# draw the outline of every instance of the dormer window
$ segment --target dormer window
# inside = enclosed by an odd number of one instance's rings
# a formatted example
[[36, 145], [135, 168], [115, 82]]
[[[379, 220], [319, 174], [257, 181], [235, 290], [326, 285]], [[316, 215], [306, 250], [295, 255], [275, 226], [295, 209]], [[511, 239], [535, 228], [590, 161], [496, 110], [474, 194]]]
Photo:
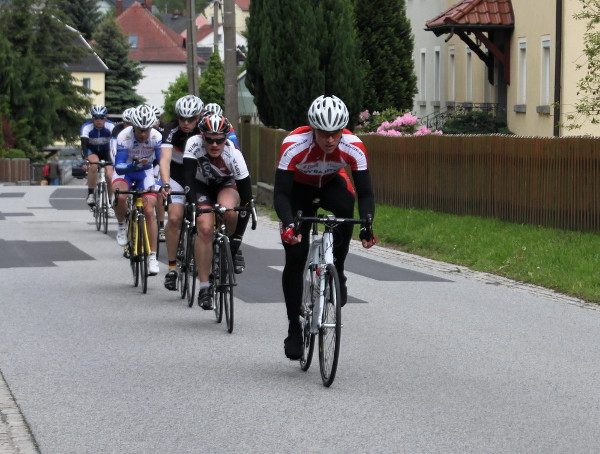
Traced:
[[138, 35], [129, 35], [128, 38], [129, 47], [133, 49], [137, 49], [138, 47], [138, 39], [139, 39]]

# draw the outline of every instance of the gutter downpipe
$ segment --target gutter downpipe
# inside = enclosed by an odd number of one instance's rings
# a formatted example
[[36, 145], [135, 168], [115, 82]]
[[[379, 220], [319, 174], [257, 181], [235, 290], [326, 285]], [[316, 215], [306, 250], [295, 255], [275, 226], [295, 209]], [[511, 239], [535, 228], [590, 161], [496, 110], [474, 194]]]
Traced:
[[554, 100], [554, 123], [553, 134], [556, 138], [560, 136], [561, 107], [561, 97], [562, 89], [561, 91], [562, 79], [562, 36], [563, 14], [563, 0], [556, 0], [556, 45], [555, 68]]

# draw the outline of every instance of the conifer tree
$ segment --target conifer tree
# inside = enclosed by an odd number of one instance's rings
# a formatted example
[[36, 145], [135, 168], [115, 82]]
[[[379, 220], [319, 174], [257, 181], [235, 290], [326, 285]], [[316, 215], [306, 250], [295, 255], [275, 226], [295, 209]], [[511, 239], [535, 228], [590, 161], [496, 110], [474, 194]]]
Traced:
[[307, 111], [313, 99], [322, 94], [339, 96], [347, 104], [353, 120], [357, 116], [362, 98], [362, 73], [359, 63], [359, 50], [354, 28], [351, 4], [348, 0], [308, 0], [304, 2], [289, 2], [282, 0], [252, 0], [250, 7], [250, 17], [248, 23], [247, 85], [254, 98], [261, 121], [266, 125], [290, 130], [307, 122]]
[[199, 83], [199, 96], [205, 104], [210, 103], [216, 103], [220, 105], [224, 105], [224, 66], [221, 60], [218, 52], [213, 52], [210, 56], [206, 70], [202, 74]]
[[58, 7], [65, 16], [65, 21], [79, 32], [80, 32], [87, 41], [91, 40], [93, 33], [100, 22], [102, 17], [96, 0], [57, 0]]
[[29, 155], [57, 140], [74, 140], [78, 134], [79, 127], [83, 118], [79, 113], [89, 105], [89, 101], [84, 97], [85, 88], [74, 84], [67, 64], [79, 62], [88, 52], [87, 48], [76, 45], [77, 34], [58, 19], [59, 13], [53, 0], [42, 4], [35, 0], [4, 1], [0, 9], [0, 27], [3, 37], [0, 41], [0, 101], [15, 138], [14, 147], [27, 151]]
[[111, 14], [107, 15], [94, 34], [94, 49], [98, 55], [109, 68], [105, 81], [105, 103], [110, 113], [120, 113], [127, 108], [135, 106], [145, 102], [144, 98], [136, 93], [135, 88], [143, 77], [142, 68], [140, 62], [129, 59], [127, 41]]
[[417, 90], [412, 55], [414, 44], [410, 22], [406, 16], [405, 0], [380, 0], [375, 2], [371, 0], [356, 0], [356, 9], [358, 34], [361, 42], [363, 63], [365, 70], [364, 107], [372, 111], [382, 111], [388, 108], [395, 108], [401, 111], [411, 111], [413, 104], [413, 98]]

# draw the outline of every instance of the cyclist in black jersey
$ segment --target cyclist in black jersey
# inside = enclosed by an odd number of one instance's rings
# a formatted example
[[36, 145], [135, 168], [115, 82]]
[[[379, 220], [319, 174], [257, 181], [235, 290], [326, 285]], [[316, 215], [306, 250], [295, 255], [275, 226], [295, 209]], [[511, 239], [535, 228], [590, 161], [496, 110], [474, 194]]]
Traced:
[[[172, 191], [183, 191], [184, 176], [183, 171], [183, 152], [188, 138], [199, 134], [198, 123], [203, 106], [201, 99], [193, 95], [187, 95], [177, 100], [175, 108], [177, 119], [165, 125], [161, 150], [160, 171], [160, 176], [163, 183], [161, 194], [165, 197]], [[169, 290], [177, 290], [176, 253], [185, 200], [185, 196], [173, 196], [168, 211], [168, 220], [164, 230], [167, 249], [167, 254], [169, 270], [165, 278], [165, 287]]]

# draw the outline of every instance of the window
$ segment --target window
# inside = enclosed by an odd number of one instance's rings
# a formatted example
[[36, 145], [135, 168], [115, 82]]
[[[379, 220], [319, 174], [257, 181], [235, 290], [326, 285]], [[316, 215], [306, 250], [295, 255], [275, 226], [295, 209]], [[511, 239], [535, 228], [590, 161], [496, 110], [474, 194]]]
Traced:
[[91, 90], [91, 78], [86, 77], [82, 79], [82, 86], [87, 89]]
[[[489, 81], [488, 76], [488, 68], [484, 66], [483, 76], [484, 98], [484, 103], [491, 103], [492, 101], [492, 88], [493, 88]], [[486, 54], [489, 58], [489, 52], [486, 52]]]
[[139, 38], [138, 35], [129, 35], [128, 37], [128, 41], [129, 47], [133, 49], [137, 49], [138, 47], [138, 42]]
[[422, 48], [420, 51], [420, 69], [419, 86], [419, 90], [420, 100], [422, 101], [426, 100], [426, 49]]
[[551, 95], [550, 93], [551, 89], [550, 80], [551, 70], [550, 39], [546, 37], [547, 38], [542, 38], [541, 73], [541, 81], [540, 85], [541, 89], [540, 98], [540, 104], [545, 106], [551, 104]]
[[434, 48], [434, 100], [438, 102], [441, 98], [441, 93], [440, 85], [441, 81], [440, 62], [440, 46]]
[[519, 49], [518, 52], [518, 74], [517, 97], [517, 104], [522, 105], [526, 105], [527, 79], [527, 62], [526, 58], [527, 56], [526, 52], [527, 48], [526, 41], [521, 39], [518, 44]]
[[472, 70], [473, 72], [472, 64], [473, 66], [472, 59], [472, 52], [470, 48], [466, 48], [466, 102], [473, 102], [473, 77]]
[[456, 76], [456, 72], [455, 51], [454, 46], [449, 48], [449, 63], [448, 92], [449, 90], [448, 97], [448, 101], [454, 102], [456, 93], [455, 88]]

